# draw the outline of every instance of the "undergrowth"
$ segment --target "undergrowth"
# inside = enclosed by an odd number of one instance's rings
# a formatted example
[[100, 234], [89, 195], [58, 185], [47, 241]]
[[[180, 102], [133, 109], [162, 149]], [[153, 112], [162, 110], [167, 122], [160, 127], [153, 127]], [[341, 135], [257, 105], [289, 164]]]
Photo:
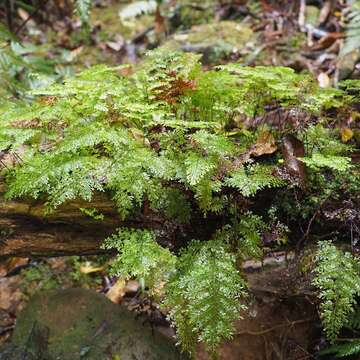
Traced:
[[[139, 278], [144, 286], [162, 301], [177, 332], [181, 346], [192, 354], [196, 342], [204, 341], [213, 354], [223, 339], [230, 339], [234, 331], [233, 323], [245, 308], [246, 284], [238, 266], [246, 257], [261, 256], [264, 237], [281, 244], [289, 230], [282, 221], [308, 220], [325, 200], [336, 195], [352, 197], [360, 183], [356, 167], [350, 163], [352, 147], [342, 142], [340, 129], [327, 123], [328, 113], [345, 114], [351, 111], [354, 98], [344, 90], [320, 89], [313, 78], [284, 67], [245, 67], [233, 63], [203, 72], [197, 55], [167, 52], [160, 49], [150, 53], [144, 61], [135, 67], [123, 66], [112, 68], [100, 65], [88, 69], [60, 84], [55, 84], [30, 92], [37, 99], [32, 102], [10, 101], [1, 103], [0, 150], [12, 156], [12, 162], [3, 163], [7, 186], [6, 198], [27, 197], [44, 200], [48, 214], [64, 203], [75, 199], [90, 203], [95, 192], [106, 192], [111, 197], [121, 219], [148, 218], [149, 229], [122, 228], [104, 242], [104, 247], [116, 249], [119, 253], [113, 263], [113, 273], [119, 276]], [[329, 260], [318, 268], [316, 284], [326, 300], [322, 309], [325, 329], [330, 338], [334, 339], [348, 312], [357, 288], [346, 285], [339, 297], [334, 298], [326, 289], [326, 276], [333, 263]], [[290, 134], [304, 147], [303, 155], [286, 154], [281, 150], [283, 137]], [[335, 319], [328, 314], [327, 306], [337, 299], [345, 299]], [[173, 230], [171, 238], [166, 238], [166, 226], [162, 229], [151, 226], [153, 217], [159, 217]], [[266, 115], [274, 108], [287, 112], [288, 116], [276, 121], [266, 120]], [[83, 214], [102, 222], [104, 215], [85, 205], [80, 207]], [[355, 184], [348, 192], [340, 193], [344, 173]], [[196, 226], [206, 221], [208, 233], [204, 238], [197, 238]], [[267, 194], [267, 200], [260, 208], [253, 205], [258, 197]], [[351, 270], [352, 260], [346, 256], [340, 261]], [[291, 199], [277, 196], [283, 190], [295, 195]], [[326, 199], [317, 183], [329, 187]], [[165, 237], [172, 251], [160, 246]], [[318, 259], [326, 261], [331, 256], [325, 254]], [[299, 217], [303, 203], [308, 207]], [[307, 174], [299, 171], [305, 165]]]

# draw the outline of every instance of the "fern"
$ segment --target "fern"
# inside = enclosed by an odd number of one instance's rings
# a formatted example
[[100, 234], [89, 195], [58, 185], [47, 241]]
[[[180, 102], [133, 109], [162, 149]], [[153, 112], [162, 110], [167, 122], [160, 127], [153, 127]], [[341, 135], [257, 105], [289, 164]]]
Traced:
[[283, 181], [277, 178], [271, 174], [272, 168], [268, 166], [258, 165], [260, 164], [255, 164], [247, 167], [243, 167], [231, 173], [231, 177], [226, 180], [226, 185], [237, 188], [241, 194], [247, 197], [255, 195], [257, 191], [262, 190], [265, 188], [277, 187], [283, 185]]
[[349, 315], [354, 311], [354, 307], [356, 303], [356, 298], [360, 293], [359, 262], [349, 253], [344, 253], [339, 250], [330, 242], [325, 241], [320, 243], [317, 255], [317, 265], [315, 269], [315, 275], [313, 283], [319, 290], [320, 306], [320, 312], [324, 329], [327, 336], [334, 343], [339, 332], [344, 325], [348, 323]]
[[[249, 151], [257, 142], [256, 133], [251, 133], [242, 120], [263, 113], [269, 105], [288, 109], [301, 109], [310, 115], [319, 116], [331, 105], [333, 110], [339, 105], [335, 100], [339, 93], [345, 95], [343, 90], [330, 94], [323, 92], [311, 77], [297, 74], [287, 68], [245, 67], [234, 64], [206, 71], [201, 68], [198, 56], [160, 49], [149, 53], [144, 61], [134, 67], [129, 75], [123, 76], [120, 71], [123, 67], [111, 68], [101, 65], [90, 68], [58, 84], [54, 83], [31, 92], [35, 99], [28, 104], [20, 102], [1, 102], [0, 148], [4, 153], [21, 151], [21, 160], [3, 170], [7, 183], [6, 198], [31, 197], [45, 201], [49, 212], [68, 201], [81, 199], [90, 202], [96, 192], [107, 192], [122, 219], [143, 216], [155, 215], [164, 220], [165, 226], [161, 231], [123, 229], [105, 242], [105, 247], [117, 249], [118, 254], [113, 263], [113, 273], [119, 276], [140, 278], [153, 294], [163, 298], [183, 348], [190, 351], [198, 341], [205, 341], [212, 353], [223, 339], [231, 338], [233, 323], [245, 305], [238, 299], [245, 295], [245, 284], [236, 267], [236, 262], [248, 257], [260, 256], [262, 232], [269, 228], [257, 214], [248, 212], [250, 198], [265, 190], [291, 186], [281, 166], [275, 166], [279, 152], [263, 156]], [[355, 170], [348, 166], [347, 155], [352, 148], [337, 141], [336, 134], [319, 125], [303, 131], [311, 173], [319, 175], [321, 187], [325, 180], [322, 168]], [[329, 254], [320, 258], [317, 285], [330, 302], [341, 300], [342, 309], [334, 320], [326, 307], [322, 307], [325, 330], [334, 338], [350, 304], [355, 293], [345, 285], [352, 279], [349, 256], [335, 256], [342, 267], [349, 266], [349, 274], [340, 278], [333, 277], [342, 294], [332, 297], [321, 277], [328, 272], [332, 277]], [[210, 226], [203, 242], [194, 241], [176, 257], [155, 241], [167, 236], [168, 227], [184, 247], [193, 238], [198, 221], [209, 221]], [[84, 214], [101, 220], [101, 216], [90, 206], [81, 205]], [[274, 131], [274, 143], [282, 137], [281, 129]], [[356, 180], [354, 175], [353, 188], [356, 192]]]
[[204, 244], [197, 242], [192, 242], [186, 251], [181, 254], [177, 267], [177, 272], [170, 281], [166, 288], [167, 297], [164, 304], [170, 307], [169, 317], [177, 327], [180, 341], [184, 349], [192, 353], [195, 345], [194, 340], [206, 342], [210, 352], [214, 353], [223, 339], [230, 339], [234, 332], [233, 321], [239, 317], [239, 312], [246, 308], [238, 299], [245, 296], [245, 284], [235, 266], [235, 259], [227, 250], [225, 245], [217, 241], [211, 241]]
[[115, 248], [119, 253], [112, 265], [112, 274], [125, 278], [135, 277], [148, 286], [153, 290], [162, 286], [163, 282], [167, 280], [175, 268], [176, 261], [176, 257], [170, 253], [168, 249], [163, 248], [156, 243], [154, 235], [151, 231], [145, 230], [138, 230], [123, 228], [114, 235], [106, 239], [102, 248], [109, 249]]
[[303, 162], [310, 167], [315, 168], [319, 168], [326, 167], [331, 169], [337, 171], [343, 172], [347, 170], [351, 167], [351, 158], [347, 157], [339, 156], [325, 156], [319, 153], [314, 153], [311, 157], [307, 157], [299, 158], [299, 160]]
[[344, 42], [342, 47], [340, 51], [340, 56], [344, 56], [359, 48], [360, 38], [360, 1], [355, 0], [351, 5], [343, 10], [343, 17], [346, 23], [345, 27], [346, 29]]
[[354, 339], [342, 344], [337, 344], [323, 350], [318, 354], [323, 355], [325, 355], [334, 354], [337, 358], [346, 357], [358, 354], [360, 353], [360, 339]]
[[[353, 339], [346, 339], [345, 342], [339, 342], [339, 341], [335, 344], [322, 350], [319, 354], [322, 355], [334, 354], [337, 357], [346, 357], [358, 354], [360, 353], [360, 340], [358, 337]], [[346, 327], [351, 330], [355, 331], [360, 329], [360, 312], [358, 306], [355, 312], [353, 312], [349, 318]]]
[[92, 0], [74, 0], [75, 2], [75, 11], [76, 13], [79, 17], [82, 23], [83, 24], [87, 24], [89, 23], [90, 15], [90, 11], [92, 4]]

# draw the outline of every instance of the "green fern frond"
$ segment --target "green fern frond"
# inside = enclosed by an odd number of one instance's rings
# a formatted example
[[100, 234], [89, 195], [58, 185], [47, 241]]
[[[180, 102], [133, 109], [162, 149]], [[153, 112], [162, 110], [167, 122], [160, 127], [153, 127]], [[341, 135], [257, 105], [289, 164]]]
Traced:
[[315, 153], [310, 157], [303, 157], [298, 159], [303, 162], [308, 166], [316, 169], [326, 167], [331, 169], [337, 171], [343, 172], [347, 170], [351, 167], [351, 158], [347, 157], [339, 156], [326, 156], [320, 153]]
[[319, 289], [320, 307], [320, 312], [324, 329], [327, 336], [331, 342], [334, 342], [341, 328], [348, 323], [349, 315], [353, 313], [356, 302], [356, 296], [360, 296], [359, 262], [349, 253], [344, 253], [336, 248], [331, 242], [324, 241], [319, 244], [319, 248], [316, 259], [317, 263], [315, 270], [315, 276], [312, 283]]
[[258, 191], [267, 188], [278, 187], [284, 185], [284, 182], [280, 179], [272, 175], [273, 168], [270, 166], [255, 164], [255, 165], [246, 166], [248, 167], [243, 166], [238, 169], [230, 174], [232, 176], [225, 180], [226, 184], [231, 187], [238, 189], [241, 194], [247, 197], [255, 195]]
[[351, 5], [343, 10], [343, 17], [346, 23], [346, 28], [344, 42], [342, 47], [340, 51], [340, 57], [350, 53], [355, 50], [359, 49], [360, 39], [360, 1], [355, 0]]
[[[174, 277], [167, 286], [167, 298], [164, 303], [171, 308], [169, 316], [176, 326], [184, 331], [179, 340], [185, 350], [192, 351], [194, 344], [191, 340], [195, 334], [196, 340], [206, 342], [210, 352], [214, 353], [223, 339], [230, 339], [234, 332], [233, 321], [240, 317], [240, 311], [245, 309], [245, 305], [238, 300], [246, 295], [245, 285], [235, 265], [235, 258], [228, 251], [225, 245], [216, 241], [211, 241], [204, 244], [197, 242], [191, 243], [186, 251], [181, 254], [178, 265], [178, 270]], [[189, 333], [184, 332], [191, 329]], [[187, 341], [189, 335], [191, 339]]]
[[169, 250], [162, 247], [155, 241], [154, 233], [148, 230], [122, 228], [115, 234], [105, 240], [102, 248], [109, 249], [116, 249], [118, 254], [111, 266], [114, 275], [126, 278], [134, 277], [142, 281], [154, 291], [163, 285], [161, 284], [166, 281], [175, 270], [176, 258]]
[[74, 0], [75, 2], [75, 11], [76, 13], [79, 17], [83, 25], [84, 24], [88, 24], [90, 17], [90, 12], [92, 4], [92, 0]]
[[358, 354], [360, 353], [360, 339], [354, 339], [354, 340], [346, 342], [347, 343], [337, 344], [329, 347], [319, 352], [320, 355], [325, 355], [334, 354], [337, 358], [346, 357]]

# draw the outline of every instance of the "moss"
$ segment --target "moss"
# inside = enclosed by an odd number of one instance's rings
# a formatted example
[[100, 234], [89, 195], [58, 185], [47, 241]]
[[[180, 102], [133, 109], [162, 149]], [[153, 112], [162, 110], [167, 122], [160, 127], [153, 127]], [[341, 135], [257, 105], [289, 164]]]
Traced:
[[187, 51], [194, 51], [203, 54], [203, 61], [206, 63], [215, 63], [220, 61], [233, 53], [237, 53], [246, 46], [246, 45], [254, 36], [253, 32], [248, 26], [231, 21], [222, 21], [217, 23], [201, 25], [193, 27], [189, 33], [177, 34], [173, 36], [173, 38], [164, 44], [164, 48], [175, 49], [181, 49]]
[[30, 339], [35, 327], [46, 334], [47, 342], [38, 352], [47, 352], [51, 359], [76, 359], [85, 358], [89, 360], [106, 360], [111, 356], [118, 355], [123, 360], [184, 360], [188, 358], [179, 354], [171, 341], [157, 332], [153, 334], [149, 326], [145, 326], [132, 315], [126, 308], [113, 304], [102, 295], [83, 289], [68, 289], [57, 291], [49, 291], [35, 295], [30, 302], [28, 306], [19, 316], [13, 338], [13, 343], [17, 348], [29, 351], [35, 351], [28, 348]]

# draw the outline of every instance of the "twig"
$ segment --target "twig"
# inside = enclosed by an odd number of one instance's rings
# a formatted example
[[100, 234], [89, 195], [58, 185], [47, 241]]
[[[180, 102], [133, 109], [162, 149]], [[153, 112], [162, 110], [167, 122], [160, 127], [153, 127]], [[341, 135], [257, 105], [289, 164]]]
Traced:
[[10, 0], [6, 0], [5, 3], [6, 13], [6, 17], [7, 25], [10, 31], [12, 31], [12, 5]]
[[259, 331], [253, 331], [249, 330], [237, 332], [235, 335], [237, 336], [244, 335], [260, 336], [273, 331], [280, 328], [290, 326], [292, 327], [298, 324], [300, 324], [308, 322], [316, 321], [317, 320], [313, 318], [309, 318], [307, 319], [303, 319], [290, 322], [286, 323], [279, 324], [274, 326], [270, 328]]
[[[35, 10], [24, 20], [16, 30], [15, 33], [15, 35], [19, 35], [18, 34], [26, 25], [38, 12], [39, 11], [41, 6], [40, 7], [40, 3]], [[41, 5], [44, 7], [45, 7], [49, 0], [45, 0], [45, 2]]]
[[8, 332], [13, 330], [15, 326], [13, 323], [12, 325], [6, 326], [1, 328], [0, 331], [0, 335], [2, 335]]
[[298, 23], [301, 31], [304, 32], [305, 32], [305, 20], [306, 4], [306, 0], [300, 0], [299, 14], [298, 19]]
[[305, 232], [296, 245], [297, 252], [299, 252], [301, 246], [309, 236], [310, 230], [312, 225], [318, 214], [321, 209], [321, 208], [328, 199], [330, 196], [330, 195], [324, 199], [318, 206], [313, 215], [308, 223], [307, 228]]

